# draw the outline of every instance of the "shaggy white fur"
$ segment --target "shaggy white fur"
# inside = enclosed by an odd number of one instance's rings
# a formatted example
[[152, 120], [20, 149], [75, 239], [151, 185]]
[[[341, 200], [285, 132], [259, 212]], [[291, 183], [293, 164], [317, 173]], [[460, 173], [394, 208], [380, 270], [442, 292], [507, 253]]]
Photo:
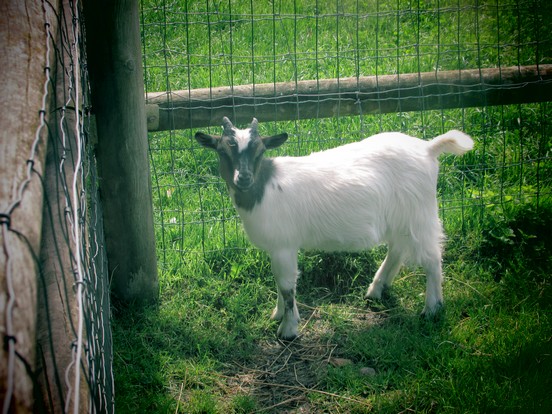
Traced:
[[[297, 253], [299, 249], [314, 249], [328, 251], [356, 251], [368, 249], [382, 243], [388, 244], [388, 253], [367, 291], [366, 298], [380, 298], [384, 288], [390, 285], [404, 262], [421, 265], [426, 270], [427, 280], [424, 314], [433, 315], [443, 303], [441, 261], [443, 233], [438, 214], [436, 191], [438, 168], [437, 155], [446, 152], [460, 155], [473, 148], [473, 140], [461, 131], [452, 130], [430, 141], [425, 141], [400, 133], [381, 133], [361, 141], [302, 157], [263, 158], [264, 149], [278, 146], [285, 141], [282, 135], [262, 138], [258, 136], [256, 119], [250, 129], [238, 130], [225, 118], [225, 131], [222, 137], [213, 137], [200, 133], [195, 136], [202, 145], [219, 151], [222, 175], [226, 179], [232, 199], [251, 242], [269, 254], [278, 289], [278, 301], [271, 318], [282, 321], [278, 330], [279, 338], [290, 339], [298, 335], [299, 316], [294, 298], [297, 275]], [[224, 140], [229, 140], [231, 149], [233, 136], [239, 136], [239, 151], [220, 150]], [[247, 169], [247, 188], [238, 187], [240, 169]], [[243, 142], [248, 134], [251, 139], [248, 145]]]

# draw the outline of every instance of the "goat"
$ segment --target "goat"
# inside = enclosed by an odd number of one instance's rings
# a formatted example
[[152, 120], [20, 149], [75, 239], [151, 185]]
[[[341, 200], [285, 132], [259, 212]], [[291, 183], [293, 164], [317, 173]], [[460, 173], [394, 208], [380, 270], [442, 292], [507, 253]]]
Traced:
[[389, 287], [404, 262], [422, 265], [427, 276], [424, 315], [433, 316], [443, 304], [442, 285], [442, 243], [444, 236], [438, 213], [436, 190], [438, 171], [438, 156], [445, 152], [460, 155], [474, 148], [472, 139], [461, 131], [452, 130], [427, 142], [398, 132], [381, 133], [361, 141], [300, 157], [264, 157], [265, 151], [281, 146], [289, 138], [286, 133], [270, 136], [259, 136], [258, 122], [254, 117], [249, 129], [238, 129], [224, 116], [222, 136], [212, 136], [198, 131], [195, 136], [199, 144], [218, 153], [220, 173], [227, 185], [233, 203], [242, 221], [245, 230], [252, 243], [269, 254], [278, 292], [278, 301], [270, 318], [281, 321], [277, 333], [280, 338], [290, 340], [297, 336], [300, 318], [295, 299], [296, 281], [298, 276], [297, 257], [299, 249], [314, 249], [326, 251], [357, 251], [370, 248], [380, 243], [388, 243], [388, 253], [365, 294], [365, 299], [380, 299], [384, 288]]

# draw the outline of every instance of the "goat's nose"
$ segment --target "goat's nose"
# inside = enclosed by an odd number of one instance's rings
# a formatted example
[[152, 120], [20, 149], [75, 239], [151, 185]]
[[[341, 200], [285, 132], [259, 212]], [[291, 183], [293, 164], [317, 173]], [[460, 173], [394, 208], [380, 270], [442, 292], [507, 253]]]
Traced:
[[239, 176], [240, 178], [245, 179], [251, 179], [252, 175], [250, 171], [240, 171]]
[[238, 176], [238, 182], [244, 185], [251, 184], [252, 180], [252, 174], [248, 172], [240, 172]]
[[234, 182], [237, 187], [243, 190], [248, 189], [253, 183], [253, 176], [250, 172], [246, 171], [237, 171], [236, 169], [234, 177]]

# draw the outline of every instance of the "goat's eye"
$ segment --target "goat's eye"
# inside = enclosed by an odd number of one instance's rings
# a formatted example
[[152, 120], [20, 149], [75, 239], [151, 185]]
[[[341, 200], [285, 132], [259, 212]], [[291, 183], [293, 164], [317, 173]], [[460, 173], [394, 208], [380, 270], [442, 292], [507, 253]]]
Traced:
[[219, 150], [217, 151], [220, 156], [222, 156], [230, 158], [231, 156], [231, 150], [227, 149], [229, 148], [222, 147], [217, 149]]
[[233, 153], [235, 148], [237, 147], [236, 143], [232, 142], [226, 142], [225, 144], [220, 146], [219, 149], [219, 153], [227, 156], [231, 157], [232, 153]]
[[263, 155], [266, 149], [264, 147], [260, 146], [258, 146], [255, 150], [255, 157], [259, 157]]

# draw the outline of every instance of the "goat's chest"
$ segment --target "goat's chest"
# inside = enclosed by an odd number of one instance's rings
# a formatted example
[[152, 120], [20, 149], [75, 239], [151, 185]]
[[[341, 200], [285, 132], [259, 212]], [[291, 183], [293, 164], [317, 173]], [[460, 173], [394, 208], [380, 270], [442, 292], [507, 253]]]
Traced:
[[240, 216], [244, 228], [251, 242], [256, 246], [264, 250], [268, 251], [272, 250], [275, 245], [289, 244], [295, 237], [297, 229], [294, 223], [297, 218], [289, 214], [289, 209], [281, 203], [275, 204], [269, 207], [265, 202], [266, 199], [257, 204], [250, 210], [236, 207]]

